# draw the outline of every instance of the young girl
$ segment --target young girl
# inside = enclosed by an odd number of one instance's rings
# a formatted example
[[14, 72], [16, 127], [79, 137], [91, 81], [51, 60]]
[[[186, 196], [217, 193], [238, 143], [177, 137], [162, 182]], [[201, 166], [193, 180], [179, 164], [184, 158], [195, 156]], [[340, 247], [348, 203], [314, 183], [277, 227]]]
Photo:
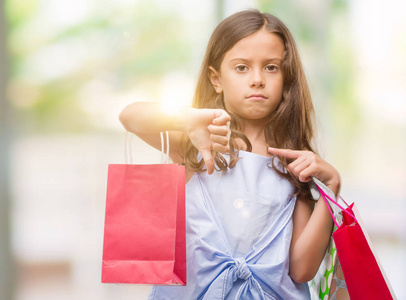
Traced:
[[156, 148], [160, 150], [160, 131], [170, 131], [170, 155], [173, 162], [186, 165], [187, 279], [187, 286], [161, 286], [152, 288], [149, 299], [310, 299], [307, 282], [314, 277], [323, 258], [331, 235], [333, 224], [324, 201], [314, 202], [309, 190], [309, 182], [313, 176], [319, 179], [337, 195], [340, 188], [340, 177], [335, 169], [315, 154], [311, 144], [313, 136], [312, 118], [313, 108], [309, 91], [296, 46], [291, 34], [282, 22], [272, 15], [252, 10], [235, 13], [218, 25], [210, 39], [202, 65], [193, 102], [193, 108], [184, 107], [178, 114], [167, 114], [159, 103], [134, 103], [126, 107], [119, 116], [125, 128]]

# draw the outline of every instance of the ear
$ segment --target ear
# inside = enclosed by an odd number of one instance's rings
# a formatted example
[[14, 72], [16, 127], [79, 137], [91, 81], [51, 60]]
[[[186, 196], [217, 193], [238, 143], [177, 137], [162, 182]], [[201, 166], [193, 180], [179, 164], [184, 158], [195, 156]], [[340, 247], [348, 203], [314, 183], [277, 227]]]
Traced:
[[219, 72], [218, 72], [211, 66], [209, 66], [209, 79], [213, 86], [215, 90], [218, 94], [222, 93], [223, 90], [222, 89], [221, 81]]

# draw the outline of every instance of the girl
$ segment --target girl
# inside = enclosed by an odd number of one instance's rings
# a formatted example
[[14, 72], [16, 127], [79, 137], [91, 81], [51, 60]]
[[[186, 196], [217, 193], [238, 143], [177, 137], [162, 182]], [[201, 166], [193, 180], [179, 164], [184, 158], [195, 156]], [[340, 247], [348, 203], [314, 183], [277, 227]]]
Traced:
[[319, 179], [337, 195], [340, 187], [340, 177], [335, 169], [315, 154], [311, 144], [313, 136], [312, 118], [313, 108], [309, 91], [294, 40], [285, 25], [274, 16], [254, 10], [235, 13], [218, 25], [210, 39], [202, 65], [193, 102], [193, 108], [184, 107], [177, 115], [168, 115], [158, 103], [134, 103], [125, 108], [119, 116], [125, 128], [156, 148], [160, 148], [159, 132], [170, 131], [170, 156], [175, 163], [186, 164], [187, 272], [187, 285], [182, 287], [153, 287], [148, 299], [310, 299], [307, 282], [314, 277], [323, 258], [331, 235], [333, 224], [324, 201], [313, 202], [308, 184], [313, 176]]

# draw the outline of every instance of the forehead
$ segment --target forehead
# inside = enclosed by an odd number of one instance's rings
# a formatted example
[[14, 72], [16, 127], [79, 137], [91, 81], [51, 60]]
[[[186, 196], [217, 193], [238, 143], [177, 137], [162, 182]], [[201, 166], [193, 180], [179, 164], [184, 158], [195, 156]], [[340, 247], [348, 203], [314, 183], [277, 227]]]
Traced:
[[265, 58], [263, 59], [277, 58], [282, 59], [285, 50], [283, 41], [281, 37], [277, 34], [268, 32], [264, 30], [260, 30], [242, 39], [235, 44], [225, 55], [224, 60], [229, 60], [237, 58], [251, 59], [252, 58]]

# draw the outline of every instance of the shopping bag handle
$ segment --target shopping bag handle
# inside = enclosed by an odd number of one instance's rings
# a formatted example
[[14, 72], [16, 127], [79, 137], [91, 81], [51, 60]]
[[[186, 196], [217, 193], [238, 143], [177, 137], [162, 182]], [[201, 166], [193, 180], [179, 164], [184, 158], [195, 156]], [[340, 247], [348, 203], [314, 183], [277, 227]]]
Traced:
[[[333, 213], [329, 204], [328, 200], [332, 203], [334, 204], [341, 209], [343, 213], [345, 213], [350, 216], [358, 223], [358, 222], [350, 207], [340, 195], [340, 197], [347, 207], [347, 208], [342, 207], [338, 202], [334, 200], [326, 193], [315, 183], [316, 186], [324, 200], [326, 204], [333, 221], [337, 227], [338, 229], [339, 225]], [[347, 210], [348, 207], [351, 211]]]
[[[169, 135], [168, 131], [165, 131], [167, 148], [165, 153], [164, 149], [165, 147], [165, 143], [164, 139], [163, 132], [160, 132], [161, 146], [161, 163], [164, 164], [168, 164], [170, 159], [169, 154]], [[126, 131], [125, 136], [125, 162], [131, 164], [133, 164], [132, 157], [132, 141], [133, 133]], [[127, 140], [128, 142], [128, 133], [130, 133], [130, 139], [128, 144]]]
[[166, 137], [166, 141], [167, 147], [166, 156], [164, 152], [164, 147], [165, 143], [164, 141], [163, 132], [160, 132], [161, 144], [161, 162], [167, 164], [169, 163], [169, 136], [168, 131], [165, 131]]

